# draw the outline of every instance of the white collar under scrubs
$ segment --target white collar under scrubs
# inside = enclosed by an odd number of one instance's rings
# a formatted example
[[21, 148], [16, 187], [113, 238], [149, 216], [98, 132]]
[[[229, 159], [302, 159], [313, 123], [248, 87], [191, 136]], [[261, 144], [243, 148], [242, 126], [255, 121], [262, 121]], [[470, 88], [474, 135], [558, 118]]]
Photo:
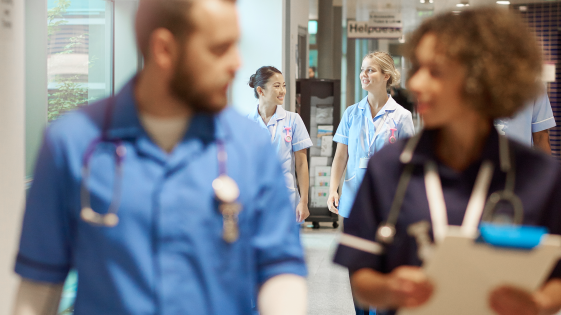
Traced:
[[300, 200], [300, 197], [298, 192], [295, 171], [295, 165], [294, 152], [309, 148], [313, 145], [303, 121], [297, 113], [287, 111], [280, 105], [277, 106], [275, 113], [266, 126], [259, 113], [257, 104], [253, 113], [248, 116], [251, 120], [255, 121], [259, 126], [267, 131], [277, 155], [281, 163], [285, 182], [290, 194], [291, 202], [295, 210]]
[[414, 127], [411, 113], [396, 102], [389, 94], [388, 100], [373, 119], [367, 97], [347, 108], [344, 113], [340, 124], [333, 139], [335, 142], [342, 143], [348, 146], [348, 155], [347, 170], [341, 198], [339, 204], [339, 214], [344, 217], [348, 216], [358, 188], [362, 181], [368, 161], [372, 155], [378, 152], [387, 144], [414, 135]]

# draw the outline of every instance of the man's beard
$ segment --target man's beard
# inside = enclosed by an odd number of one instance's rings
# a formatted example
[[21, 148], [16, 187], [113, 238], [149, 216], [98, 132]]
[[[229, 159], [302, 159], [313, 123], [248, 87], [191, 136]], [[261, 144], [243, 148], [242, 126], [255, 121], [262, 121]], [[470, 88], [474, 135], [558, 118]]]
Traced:
[[185, 103], [185, 105], [197, 112], [202, 113], [209, 113], [213, 114], [221, 111], [227, 104], [214, 104], [208, 101], [212, 98], [212, 96], [196, 88], [196, 77], [187, 68], [184, 61], [185, 59], [182, 53], [176, 68], [176, 70], [170, 83], [171, 92], [179, 99]]

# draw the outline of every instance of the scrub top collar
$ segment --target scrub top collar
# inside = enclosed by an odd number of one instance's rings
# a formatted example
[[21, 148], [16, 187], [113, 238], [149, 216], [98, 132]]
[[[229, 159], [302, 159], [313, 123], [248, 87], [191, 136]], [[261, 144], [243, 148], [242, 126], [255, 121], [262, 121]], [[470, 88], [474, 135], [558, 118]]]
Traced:
[[[282, 105], [277, 105], [277, 107], [275, 113], [271, 118], [267, 125], [268, 126], [276, 124], [276, 122], [280, 120], [285, 119], [287, 115], [286, 111], [283, 107]], [[259, 121], [264, 124], [263, 120], [259, 113], [259, 103], [257, 103], [255, 107], [255, 109], [253, 113], [253, 120], [258, 121]]]
[[[392, 112], [396, 110], [398, 105], [392, 97], [388, 93], [388, 99], [386, 103], [382, 108], [376, 115], [375, 117], [378, 117], [383, 115], [387, 112]], [[359, 103], [357, 107], [363, 110], [363, 115], [370, 114], [370, 118], [371, 116], [371, 110], [370, 106], [368, 102], [368, 97], [364, 97]]]
[[[121, 139], [132, 139], [142, 137], [147, 135], [140, 122], [136, 102], [134, 98], [134, 85], [137, 79], [133, 77], [114, 98], [114, 104], [113, 113], [111, 113], [111, 122], [107, 134], [110, 140]], [[225, 119], [221, 119], [222, 114], [196, 113], [192, 118], [189, 124], [189, 127], [183, 139], [192, 138], [199, 138], [205, 142], [211, 142], [217, 139], [223, 140], [227, 140], [231, 134], [230, 127]], [[100, 119], [105, 119], [105, 116]]]
[[[434, 129], [435, 130], [423, 130], [421, 136], [411, 159], [411, 163], [415, 165], [423, 165], [429, 161], [439, 161], [436, 156], [435, 147], [438, 130]], [[500, 163], [499, 146], [499, 134], [495, 128], [491, 128], [489, 135], [485, 141], [480, 158], [469, 166], [468, 168], [475, 167], [479, 168], [480, 163], [484, 160], [490, 160], [495, 166], [495, 168], [499, 168]]]
[[286, 111], [283, 107], [282, 105], [277, 105], [276, 114], [276, 120], [278, 121], [283, 119], [286, 118]]

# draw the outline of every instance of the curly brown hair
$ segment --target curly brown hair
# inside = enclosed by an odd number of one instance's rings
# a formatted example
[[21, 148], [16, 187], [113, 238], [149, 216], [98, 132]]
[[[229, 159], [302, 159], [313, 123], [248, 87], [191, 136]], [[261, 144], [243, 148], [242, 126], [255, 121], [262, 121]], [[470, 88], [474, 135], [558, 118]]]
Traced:
[[437, 50], [449, 58], [462, 64], [466, 70], [463, 98], [479, 112], [492, 119], [512, 116], [528, 101], [536, 97], [543, 89], [539, 79], [542, 69], [541, 51], [534, 35], [525, 25], [519, 16], [505, 9], [487, 7], [462, 11], [460, 14], [448, 13], [437, 16], [425, 21], [411, 36], [405, 46], [406, 56], [412, 61], [412, 67], [409, 72], [409, 79], [418, 70], [418, 62], [415, 55], [416, 48], [425, 34], [434, 34], [437, 38]]

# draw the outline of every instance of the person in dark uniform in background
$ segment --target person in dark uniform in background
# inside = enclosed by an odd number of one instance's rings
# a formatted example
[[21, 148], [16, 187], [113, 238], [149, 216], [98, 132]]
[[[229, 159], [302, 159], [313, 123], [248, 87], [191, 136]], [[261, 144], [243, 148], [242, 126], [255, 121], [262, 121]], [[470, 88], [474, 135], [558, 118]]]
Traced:
[[413, 112], [414, 106], [413, 102], [410, 101], [408, 95], [407, 90], [400, 88], [402, 87], [396, 86], [392, 86], [390, 89], [390, 94], [395, 101], [400, 105], [406, 109], [411, 112]]

